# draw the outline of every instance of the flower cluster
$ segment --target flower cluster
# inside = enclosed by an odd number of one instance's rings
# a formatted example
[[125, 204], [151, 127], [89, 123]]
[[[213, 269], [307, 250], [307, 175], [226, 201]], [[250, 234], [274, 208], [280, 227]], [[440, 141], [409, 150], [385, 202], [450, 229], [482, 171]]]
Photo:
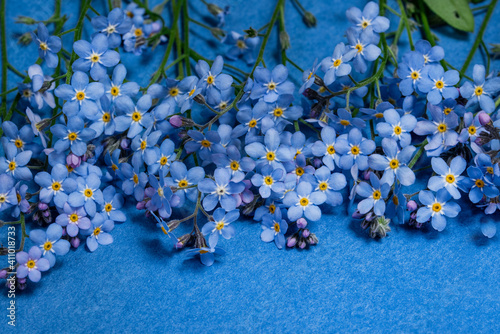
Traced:
[[[212, 60], [198, 59], [193, 74], [176, 79], [166, 78], [162, 68], [146, 88], [127, 79], [127, 69], [121, 62], [121, 52], [141, 53], [167, 39], [161, 21], [153, 21], [138, 4], [111, 10], [108, 15], [91, 18], [95, 31], [90, 40], [75, 40], [73, 50], [77, 56], [62, 77], [45, 76], [39, 64], [30, 66], [26, 80], [19, 87], [19, 107], [27, 114], [24, 121], [3, 120], [3, 155], [0, 159], [0, 211], [17, 218], [31, 217], [29, 239], [33, 247], [17, 254], [19, 280], [40, 281], [41, 273], [53, 267], [58, 257], [85, 242], [89, 252], [113, 242], [112, 229], [127, 220], [125, 206], [143, 210], [177, 248], [191, 247], [187, 254], [200, 257], [202, 264], [213, 265], [216, 255], [225, 254], [218, 244], [237, 235], [236, 221], [243, 215], [261, 223], [261, 240], [275, 243], [277, 248], [292, 247], [304, 248], [318, 243], [318, 237], [306, 227], [311, 223], [320, 221], [326, 209], [344, 204], [356, 207], [352, 217], [362, 219], [361, 227], [369, 228], [371, 237], [384, 237], [390, 230], [392, 220], [420, 227], [429, 222], [434, 229], [442, 232], [449, 218], [456, 217], [462, 208], [456, 201], [466, 192], [470, 201], [490, 215], [500, 208], [499, 183], [500, 120], [495, 121], [495, 100], [500, 90], [500, 79], [480, 65], [474, 65], [472, 84], [455, 70], [445, 69], [444, 50], [421, 39], [399, 61], [388, 47], [385, 34], [390, 24], [373, 1], [362, 10], [353, 7], [345, 13], [352, 26], [346, 31], [347, 40], [333, 47], [333, 53], [304, 72], [302, 87], [295, 87], [284, 64], [270, 69], [256, 61], [251, 74], [242, 81], [227, 73], [222, 55]], [[229, 60], [242, 56], [251, 64], [260, 39], [253, 29], [242, 35], [232, 31], [222, 41], [232, 46], [225, 55]], [[58, 69], [62, 39], [51, 35], [42, 23], [33, 36], [46, 67]], [[417, 180], [417, 172], [425, 176], [425, 168], [414, 170], [416, 163], [431, 165], [434, 175], [428, 178], [426, 191]], [[178, 236], [176, 227], [192, 222], [192, 232]], [[212, 7], [222, 27], [227, 12]], [[179, 219], [180, 208], [192, 208], [194, 213]], [[396, 72], [388, 64], [389, 59], [397, 65]], [[372, 77], [363, 75], [373, 68]], [[418, 192], [406, 194], [410, 188]]]

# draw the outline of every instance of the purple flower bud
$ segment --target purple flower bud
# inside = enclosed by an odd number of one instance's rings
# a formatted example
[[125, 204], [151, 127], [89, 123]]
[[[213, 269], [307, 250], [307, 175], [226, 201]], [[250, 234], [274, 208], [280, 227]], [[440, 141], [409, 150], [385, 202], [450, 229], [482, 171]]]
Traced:
[[352, 218], [356, 219], [360, 219], [363, 218], [363, 215], [361, 214], [360, 213], [357, 209], [352, 215]]
[[370, 171], [366, 171], [364, 172], [363, 173], [363, 178], [365, 181], [369, 181], [371, 172]]
[[312, 162], [313, 167], [317, 169], [318, 168], [320, 168], [322, 164], [322, 160], [318, 158], [314, 158]]
[[44, 211], [48, 209], [48, 205], [46, 203], [40, 202], [38, 204], [38, 209], [42, 211]]
[[23, 284], [27, 283], [26, 282], [26, 278], [18, 278], [18, 283]]
[[291, 248], [295, 246], [297, 242], [297, 239], [296, 238], [292, 236], [293, 237], [289, 237], [287, 241], [287, 247], [290, 247]]
[[417, 201], [411, 200], [409, 201], [408, 201], [406, 206], [408, 211], [414, 211], [416, 210], [418, 206], [416, 202]]
[[43, 216], [47, 218], [50, 216], [50, 211], [48, 210], [46, 210], [42, 212]]
[[7, 277], [7, 270], [0, 270], [0, 279], [6, 279]]
[[308, 229], [304, 229], [302, 233], [302, 236], [305, 238], [309, 237], [310, 233], [310, 230]]
[[126, 138], [123, 138], [120, 143], [120, 147], [125, 150], [129, 148], [130, 142], [130, 140]]
[[371, 212], [371, 211], [367, 213], [365, 217], [366, 220], [369, 221], [373, 220], [375, 218], [373, 212]]
[[302, 229], [306, 227], [307, 226], [307, 222], [306, 219], [302, 218], [300, 218], [296, 221], [297, 227]]
[[67, 234], [66, 228], [64, 226], [62, 229], [62, 236], [66, 236]]
[[185, 245], [181, 242], [179, 241], [175, 244], [175, 248], [178, 249], [182, 249], [184, 246]]
[[76, 168], [80, 166], [82, 159], [82, 158], [72, 153], [71, 153], [66, 157], [66, 161], [67, 165], [73, 168]]
[[18, 285], [18, 289], [20, 290], [24, 290], [26, 287], [27, 286], [26, 283], [19, 283]]
[[78, 248], [80, 244], [80, 239], [77, 237], [75, 237], [70, 239], [70, 243], [73, 248]]
[[182, 117], [179, 115], [173, 115], [169, 120], [169, 122], [173, 127], [178, 128], [182, 126]]
[[490, 117], [486, 112], [482, 111], [479, 114], [478, 118], [481, 125], [483, 126], [491, 122], [491, 118]]
[[145, 209], [146, 203], [145, 201], [140, 201], [142, 202], [138, 202], [136, 205], [136, 209], [141, 210]]
[[299, 247], [299, 248], [303, 249], [307, 246], [306, 242], [301, 240], [298, 245]]

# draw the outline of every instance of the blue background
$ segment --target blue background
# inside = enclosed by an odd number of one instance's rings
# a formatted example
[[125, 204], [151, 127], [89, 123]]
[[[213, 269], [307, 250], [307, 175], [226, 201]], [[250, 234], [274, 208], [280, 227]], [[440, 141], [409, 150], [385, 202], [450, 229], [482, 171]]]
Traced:
[[[319, 245], [308, 250], [278, 250], [274, 245], [260, 242], [260, 224], [243, 219], [236, 224], [237, 236], [221, 245], [229, 254], [218, 258], [212, 267], [206, 267], [172, 249], [172, 245], [155, 226], [133, 207], [127, 210], [128, 221], [113, 230], [114, 243], [90, 253], [81, 247], [58, 259], [56, 266], [42, 276], [42, 280], [17, 293], [17, 331], [22, 332], [122, 332], [143, 331], [166, 332], [332, 332], [336, 331], [393, 332], [500, 332], [500, 281], [498, 236], [487, 240], [480, 231], [481, 212], [468, 204], [457, 219], [451, 220], [442, 234], [427, 228], [418, 230], [396, 225], [385, 240], [372, 240], [347, 214], [343, 206], [332, 209], [321, 221], [308, 225], [320, 240]], [[351, 6], [363, 6], [365, 1], [325, 1], [303, 0], [302, 4], [318, 18], [318, 27], [307, 29], [294, 5], [287, 0], [286, 26], [291, 38], [290, 58], [305, 69], [317, 58], [321, 59], [331, 54], [335, 45], [342, 40], [348, 24], [344, 12]], [[35, 28], [14, 24], [14, 18], [20, 14], [46, 20], [53, 13], [53, 1], [7, 1], [8, 59], [18, 70], [25, 71], [37, 58], [35, 46], [22, 47], [16, 43], [15, 35]], [[259, 28], [270, 19], [275, 1], [239, 1], [220, 0], [214, 2], [220, 5], [231, 4], [231, 13], [227, 18], [225, 29], [239, 31], [250, 26]], [[435, 30], [451, 64], [458, 67], [464, 62], [475, 36], [444, 28]], [[144, 86], [159, 63], [165, 49], [164, 45], [140, 58], [126, 54], [122, 59], [129, 71], [129, 78]], [[204, 29], [192, 25], [191, 45], [198, 52], [212, 59], [226, 47], [218, 45]], [[484, 37], [486, 43], [498, 42], [500, 8], [496, 8]], [[75, 26], [79, 8], [77, 0], [63, 3], [63, 12], [71, 16], [64, 29]], [[268, 66], [275, 64], [279, 55], [276, 29], [272, 34], [266, 56]], [[0, 332], [11, 330], [5, 317], [8, 300], [3, 294], [0, 298]], [[189, 12], [197, 19], [210, 19], [200, 1], [192, 1]], [[9, 72], [9, 89], [20, 79]], [[293, 69], [289, 72], [297, 84], [300, 79], [300, 73]], [[94, 7], [103, 12], [104, 1], [94, 1]], [[476, 33], [485, 12], [476, 16]], [[66, 48], [71, 47], [71, 34], [64, 37]], [[478, 51], [473, 63], [485, 61]], [[407, 49], [404, 33], [400, 52]], [[397, 27], [397, 21], [392, 17], [391, 31]], [[5, 241], [5, 227], [0, 232]], [[84, 36], [89, 38], [90, 28]], [[498, 61], [491, 68], [498, 68]]]

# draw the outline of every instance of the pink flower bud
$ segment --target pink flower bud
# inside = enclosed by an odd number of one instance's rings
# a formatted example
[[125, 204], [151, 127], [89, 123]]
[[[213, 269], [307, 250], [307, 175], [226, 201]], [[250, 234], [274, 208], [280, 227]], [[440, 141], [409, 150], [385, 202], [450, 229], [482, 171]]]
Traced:
[[305, 238], [309, 237], [310, 233], [310, 230], [308, 229], [304, 229], [306, 230], [303, 230], [302, 234], [304, 238]]
[[130, 140], [126, 138], [123, 138], [120, 143], [120, 147], [125, 150], [130, 146]]
[[40, 202], [38, 204], [38, 209], [42, 211], [44, 211], [48, 209], [48, 205], [46, 203]]
[[80, 244], [80, 239], [77, 237], [75, 237], [70, 239], [70, 243], [73, 248], [78, 248]]
[[410, 202], [409, 200], [406, 206], [408, 211], [412, 211], [416, 210], [418, 206], [416, 202], [414, 200], [410, 200]]
[[303, 218], [299, 218], [296, 223], [298, 228], [304, 229], [307, 225], [307, 221]]
[[141, 210], [145, 209], [146, 204], [145, 201], [141, 201], [136, 204], [136, 209]]
[[182, 126], [182, 117], [179, 115], [173, 115], [169, 120], [169, 122], [173, 127], [178, 128]]
[[481, 125], [483, 126], [491, 122], [491, 118], [490, 117], [486, 112], [482, 111], [479, 114], [478, 118]]
[[72, 153], [71, 153], [66, 157], [66, 161], [67, 165], [73, 168], [76, 168], [80, 166], [82, 159], [82, 158]]
[[287, 247], [291, 248], [295, 246], [297, 242], [297, 239], [294, 237], [290, 237], [289, 239], [288, 237], [287, 243]]

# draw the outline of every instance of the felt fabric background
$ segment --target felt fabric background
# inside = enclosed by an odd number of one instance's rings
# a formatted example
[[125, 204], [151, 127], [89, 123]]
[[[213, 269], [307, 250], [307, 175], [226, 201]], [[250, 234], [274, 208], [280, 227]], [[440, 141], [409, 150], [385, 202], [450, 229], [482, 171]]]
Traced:
[[[344, 205], [328, 211], [319, 222], [309, 224], [310, 229], [318, 236], [320, 244], [308, 250], [281, 250], [260, 240], [260, 224], [242, 218], [236, 225], [237, 237], [220, 243], [228, 254], [218, 258], [212, 267], [205, 267], [196, 260], [186, 260], [185, 253], [174, 250], [171, 243], [155, 225], [128, 203], [126, 212], [129, 220], [113, 229], [114, 244], [101, 246], [91, 254], [83, 246], [58, 259], [54, 268], [42, 275], [42, 280], [16, 295], [17, 317], [16, 331], [24, 333], [61, 332], [155, 332], [184, 333], [284, 332], [500, 332], [500, 280], [498, 236], [489, 240], [482, 236], [479, 228], [484, 216], [467, 202], [458, 218], [451, 221], [441, 234], [428, 227], [418, 230], [392, 224], [393, 231], [384, 240], [373, 240], [348, 216]], [[351, 6], [364, 7], [365, 1], [325, 1], [303, 0], [302, 4], [318, 18], [318, 27], [307, 29], [293, 3], [287, 1], [286, 26], [291, 38], [290, 58], [304, 68], [332, 53], [335, 45], [344, 40], [344, 31], [349, 25], [344, 12]], [[18, 14], [46, 20], [53, 13], [53, 1], [20, 0], [7, 2], [8, 59], [18, 70], [25, 71], [37, 58], [35, 45], [24, 47], [16, 44], [16, 34], [29, 31], [29, 27], [13, 24]], [[275, 1], [215, 0], [218, 5], [231, 5], [231, 14], [227, 16], [225, 29], [239, 31], [250, 27], [259, 28], [270, 20]], [[463, 63], [476, 34], [464, 34], [446, 27], [435, 30], [450, 62], [458, 68]], [[163, 45], [141, 57], [122, 53], [122, 60], [129, 72], [128, 78], [144, 86], [159, 63], [165, 49]], [[191, 24], [193, 32], [189, 41], [195, 50], [211, 59], [228, 48], [218, 44], [206, 30]], [[500, 8], [496, 8], [484, 37], [486, 44], [498, 42]], [[276, 30], [271, 36], [266, 56], [267, 66], [273, 66], [279, 58], [279, 45]], [[71, 16], [64, 29], [70, 29], [75, 25], [80, 4], [76, 1], [63, 1], [63, 13]], [[11, 332], [6, 319], [8, 300], [3, 292], [0, 301], [0, 332]], [[200, 1], [190, 1], [190, 14], [200, 20], [210, 18]], [[289, 72], [295, 83], [300, 84], [301, 73], [292, 68]], [[105, 0], [95, 0], [93, 6], [104, 13]], [[20, 79], [9, 72], [9, 89]], [[398, 19], [391, 15], [391, 32], [397, 28]], [[408, 49], [404, 32], [399, 53]], [[477, 32], [485, 12], [475, 16]], [[1, 243], [6, 241], [6, 227], [0, 229]], [[481, 53], [477, 52], [473, 63], [485, 61]], [[92, 30], [88, 21], [84, 37], [88, 39]], [[64, 40], [67, 48], [72, 37], [70, 33]], [[498, 61], [491, 68], [498, 69]], [[7, 262], [4, 256], [1, 267]]]

